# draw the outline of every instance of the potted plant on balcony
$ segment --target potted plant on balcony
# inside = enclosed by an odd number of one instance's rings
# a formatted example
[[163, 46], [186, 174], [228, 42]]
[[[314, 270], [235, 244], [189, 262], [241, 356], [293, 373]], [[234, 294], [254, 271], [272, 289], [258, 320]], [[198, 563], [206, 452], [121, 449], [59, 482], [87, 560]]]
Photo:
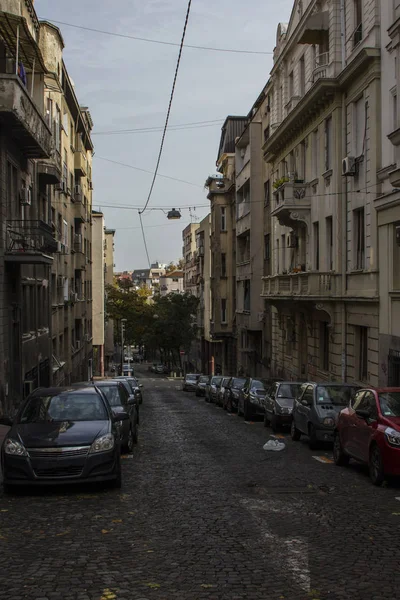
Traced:
[[289, 182], [289, 178], [285, 176], [282, 177], [274, 181], [273, 184], [274, 189], [277, 190], [284, 184]]

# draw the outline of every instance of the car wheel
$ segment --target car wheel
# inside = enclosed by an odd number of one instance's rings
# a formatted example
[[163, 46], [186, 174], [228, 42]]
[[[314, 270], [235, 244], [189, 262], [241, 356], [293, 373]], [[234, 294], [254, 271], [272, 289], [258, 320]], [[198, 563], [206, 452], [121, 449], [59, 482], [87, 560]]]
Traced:
[[133, 451], [134, 443], [134, 438], [132, 430], [132, 428], [130, 428], [126, 445], [124, 446], [123, 450], [129, 452], [127, 453], [131, 453]]
[[369, 464], [369, 472], [371, 480], [374, 485], [378, 486], [382, 485], [385, 478], [382, 459], [381, 453], [378, 446], [374, 445], [370, 451]]
[[314, 450], [318, 448], [318, 442], [314, 426], [310, 423], [308, 429], [309, 443], [308, 441], [310, 450]]
[[267, 415], [267, 412], [265, 412], [263, 421], [264, 427], [268, 427], [270, 424], [270, 422]]
[[296, 428], [294, 419], [293, 418], [291, 425], [291, 439], [294, 441], [299, 441], [301, 437], [301, 431]]
[[273, 413], [271, 420], [271, 427], [273, 432], [275, 433], [277, 432], [279, 428], [277, 416], [274, 414]]
[[251, 414], [250, 408], [248, 405], [248, 403], [244, 402], [244, 417], [245, 421], [250, 421], [252, 415]]
[[340, 439], [339, 433], [336, 432], [334, 437], [333, 452], [333, 456], [335, 464], [339, 466], [347, 466], [349, 463], [350, 457], [344, 453]]

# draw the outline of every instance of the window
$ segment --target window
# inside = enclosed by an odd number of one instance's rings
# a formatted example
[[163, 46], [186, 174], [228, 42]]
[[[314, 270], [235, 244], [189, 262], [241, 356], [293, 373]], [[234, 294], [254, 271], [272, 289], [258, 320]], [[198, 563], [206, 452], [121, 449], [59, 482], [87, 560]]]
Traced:
[[268, 206], [270, 202], [270, 182], [269, 180], [265, 182], [264, 183], [264, 206]]
[[363, 270], [365, 267], [365, 229], [364, 212], [364, 208], [361, 208], [354, 211], [354, 217], [353, 221], [354, 225], [355, 255], [355, 270]]
[[312, 133], [312, 178], [314, 179], [318, 177], [318, 129]]
[[326, 322], [320, 322], [320, 339], [319, 337], [320, 342], [319, 346], [320, 362], [320, 367], [322, 370], [329, 371], [329, 324]]
[[61, 117], [61, 113], [60, 109], [57, 104], [56, 106], [55, 123], [55, 133], [54, 131], [56, 148], [59, 152], [60, 150], [60, 133]]
[[320, 266], [319, 253], [319, 222], [314, 222], [313, 225], [313, 231], [314, 253], [314, 266], [315, 270], [319, 270]]
[[278, 273], [280, 272], [280, 268], [279, 253], [280, 255], [279, 248], [279, 238], [277, 238], [276, 243], [276, 272]]
[[327, 269], [331, 271], [333, 268], [333, 222], [332, 217], [326, 217], [326, 233], [327, 255]]
[[226, 255], [225, 253], [221, 253], [221, 277], [226, 277]]
[[66, 220], [63, 220], [62, 238], [62, 242], [65, 247], [68, 247], [68, 224]]
[[244, 290], [243, 307], [244, 311], [250, 311], [250, 280], [245, 280], [244, 283]]
[[52, 99], [48, 97], [46, 101], [46, 116], [45, 118], [47, 126], [53, 131], [53, 103]]
[[365, 107], [364, 98], [362, 97], [355, 102], [353, 107], [354, 129], [354, 152], [356, 157], [362, 156], [364, 152], [364, 141], [366, 132], [365, 129]]
[[299, 72], [300, 90], [300, 94], [302, 97], [305, 93], [305, 58], [303, 54], [299, 62]]
[[63, 172], [63, 181], [65, 185], [65, 188], [67, 188], [68, 184], [68, 155], [66, 150], [64, 148], [64, 153]]
[[307, 386], [301, 398], [301, 403], [306, 405], [308, 406], [312, 406], [313, 402], [313, 387], [311, 386]]
[[69, 114], [65, 113], [63, 115], [63, 127], [64, 131], [67, 136], [69, 135], [69, 126], [68, 115]]
[[225, 207], [221, 207], [221, 231], [226, 231], [226, 209]]
[[294, 76], [293, 71], [289, 74], [288, 83], [288, 96], [289, 94], [288, 100], [290, 100], [294, 95]]
[[361, 326], [359, 327], [355, 327], [355, 338], [357, 357], [356, 355], [357, 363], [357, 377], [359, 381], [366, 381], [368, 378], [368, 328]]
[[305, 141], [302, 141], [299, 146], [299, 165], [297, 174], [297, 178], [305, 180], [306, 178], [306, 148]]
[[353, 48], [361, 41], [363, 36], [362, 15], [362, 0], [354, 0], [354, 19], [355, 27], [353, 37]]
[[393, 257], [392, 261], [393, 267], [393, 277], [392, 288], [395, 290], [400, 290], [400, 240], [397, 239], [397, 232], [400, 231], [400, 222], [393, 223], [393, 232], [392, 236], [393, 242]]
[[264, 259], [267, 261], [271, 260], [270, 259], [270, 234], [265, 234], [264, 237]]
[[325, 171], [331, 170], [332, 166], [332, 118], [330, 117], [325, 120]]
[[221, 299], [221, 323], [226, 323], [227, 321], [227, 303], [226, 299]]

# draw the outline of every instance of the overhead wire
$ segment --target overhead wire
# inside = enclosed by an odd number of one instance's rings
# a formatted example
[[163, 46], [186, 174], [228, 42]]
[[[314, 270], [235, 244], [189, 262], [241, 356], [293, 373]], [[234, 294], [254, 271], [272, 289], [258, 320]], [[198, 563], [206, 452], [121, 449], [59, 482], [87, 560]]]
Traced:
[[[143, 42], [177, 47], [181, 45], [175, 42], [171, 42], [149, 38], [147, 38], [118, 33], [85, 26], [52, 19], [47, 19], [46, 17], [42, 17], [43, 20], [47, 20], [54, 23], [63, 25], [74, 28], [83, 30], [126, 39], [130, 39]], [[238, 49], [232, 49], [193, 45], [185, 44], [184, 47], [199, 50], [227, 53], [261, 55], [266, 55], [270, 56], [274, 53], [270, 51], [262, 51]]]
[[[168, 131], [176, 131], [192, 129], [202, 129], [200, 128], [215, 126], [216, 124], [223, 123], [224, 119], [219, 119], [196, 122], [172, 125], [168, 126]], [[149, 133], [158, 132], [163, 130], [163, 126], [157, 126], [153, 127], [137, 128], [130, 129], [114, 130], [106, 131], [92, 132], [91, 135], [114, 135], [118, 134], [141, 133]]]

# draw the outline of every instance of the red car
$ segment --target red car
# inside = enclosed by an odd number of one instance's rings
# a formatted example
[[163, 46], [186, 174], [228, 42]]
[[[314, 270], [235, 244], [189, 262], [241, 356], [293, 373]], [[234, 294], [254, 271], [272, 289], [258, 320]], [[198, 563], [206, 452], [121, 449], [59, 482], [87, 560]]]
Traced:
[[400, 476], [400, 388], [360, 389], [355, 395], [349, 406], [343, 410], [339, 415], [334, 437], [334, 460], [337, 465], [347, 465], [350, 458], [368, 464], [369, 468], [370, 478], [375, 485], [381, 485], [386, 476]]

